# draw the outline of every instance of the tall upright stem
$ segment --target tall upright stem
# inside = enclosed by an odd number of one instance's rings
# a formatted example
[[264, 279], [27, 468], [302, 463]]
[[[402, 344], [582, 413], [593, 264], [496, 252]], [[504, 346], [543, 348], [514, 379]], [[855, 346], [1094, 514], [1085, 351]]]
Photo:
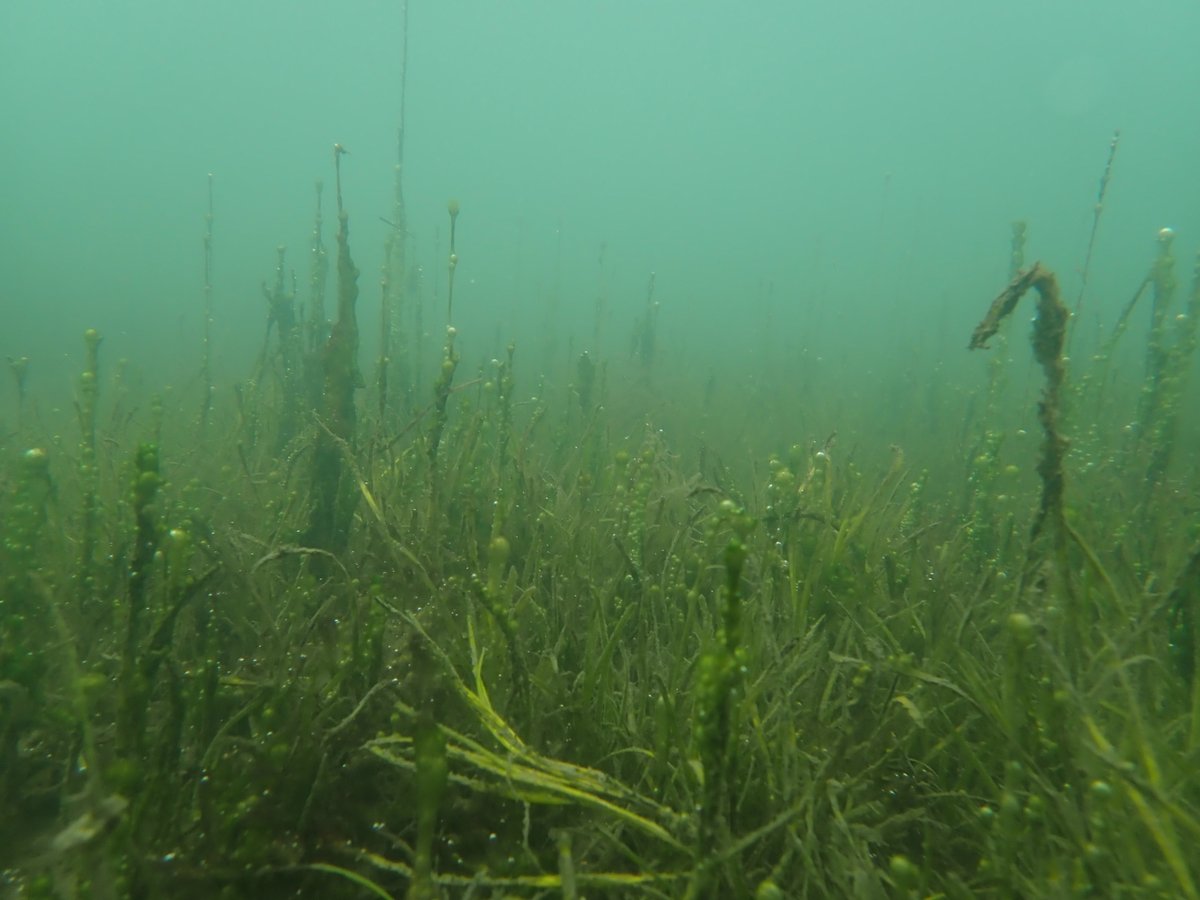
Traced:
[[211, 351], [213, 315], [212, 296], [212, 269], [214, 209], [213, 202], [213, 174], [209, 173], [207, 179], [207, 210], [205, 215], [204, 256], [203, 322], [202, 388], [204, 392], [201, 414], [201, 428], [206, 427], [211, 410], [214, 389], [211, 371]]

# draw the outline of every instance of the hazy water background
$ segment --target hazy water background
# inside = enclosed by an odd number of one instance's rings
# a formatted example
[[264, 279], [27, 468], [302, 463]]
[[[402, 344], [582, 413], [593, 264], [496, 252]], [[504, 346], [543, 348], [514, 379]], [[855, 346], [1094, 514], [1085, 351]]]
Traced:
[[[1123, 134], [1098, 243], [1085, 317], [1109, 325], [1146, 270], [1160, 225], [1178, 229], [1177, 255], [1186, 265], [1200, 229], [1200, 6], [1192, 0], [830, 2], [479, 2], [412, 0], [409, 7], [406, 179], [413, 262], [424, 265], [429, 291], [445, 284], [446, 198], [461, 200], [456, 318], [472, 365], [515, 337], [528, 370], [565, 371], [566, 349], [592, 347], [595, 297], [604, 291], [610, 315], [596, 353], [621, 363], [654, 270], [661, 342], [676, 369], [752, 379], [783, 359], [807, 358], [850, 398], [903, 370], [975, 378], [983, 367], [963, 350], [970, 329], [1006, 278], [1010, 222], [1029, 220], [1029, 254], [1059, 271], [1073, 300], [1110, 137], [1118, 126]], [[33, 357], [32, 387], [69, 398], [87, 326], [103, 331], [105, 361], [128, 356], [146, 384], [187, 382], [198, 370], [206, 175], [215, 173], [215, 343], [222, 385], [248, 374], [266, 319], [259, 284], [273, 277], [276, 244], [286, 244], [304, 296], [315, 178], [326, 180], [326, 238], [333, 232], [331, 144], [345, 144], [344, 190], [360, 277], [364, 370], [374, 354], [381, 260], [391, 202], [402, 39], [400, 2], [5, 2], [0, 9], [0, 355]], [[436, 342], [444, 314], [427, 309], [426, 325]]]

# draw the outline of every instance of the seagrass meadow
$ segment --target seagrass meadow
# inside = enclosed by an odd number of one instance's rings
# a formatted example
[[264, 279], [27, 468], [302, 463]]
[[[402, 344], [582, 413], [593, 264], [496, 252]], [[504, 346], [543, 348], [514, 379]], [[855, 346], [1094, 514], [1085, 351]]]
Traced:
[[[1026, 26], [997, 11], [990, 37], [958, 33], [953, 4], [930, 34], [872, 4], [862, 32], [834, 10], [750, 13], [683, 3], [618, 15], [514, 3], [504, 9], [403, 2], [200, 14], [130, 3], [49, 23], [37, 7], [5, 12], [5, 73], [91, 71], [100, 94], [73, 77], [0, 81], [11, 124], [48, 139], [44, 152], [7, 147], [0, 294], [0, 888], [1, 898], [758, 898], [1200, 898], [1200, 195], [1193, 164], [1200, 131], [1171, 107], [1170, 78], [1104, 68], [1070, 41], [1113, 39], [1118, 19], [1053, 18], [1030, 42], [1063, 41], [1065, 68], [996, 74], [989, 66]], [[113, 133], [65, 157], [53, 129], [97, 99]], [[1121, 37], [1158, 53], [1183, 85], [1195, 55], [1176, 65], [1171, 23], [1138, 19]], [[883, 39], [904, 26], [924, 64]], [[972, 90], [996, 99], [1007, 121], [971, 107]], [[918, 92], [899, 117], [885, 80]], [[923, 64], [963, 77], [933, 89]], [[859, 83], [855, 58], [890, 68]], [[274, 126], [238, 131], [268, 108]]]

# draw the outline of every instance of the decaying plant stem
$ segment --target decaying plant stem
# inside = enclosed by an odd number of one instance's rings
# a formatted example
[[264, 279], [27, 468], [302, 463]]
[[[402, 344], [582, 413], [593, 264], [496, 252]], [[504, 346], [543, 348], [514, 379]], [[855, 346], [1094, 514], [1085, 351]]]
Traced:
[[1041, 541], [1048, 540], [1054, 556], [1061, 557], [1069, 531], [1064, 516], [1064, 460], [1068, 444], [1060, 429], [1060, 394], [1066, 376], [1062, 351], [1070, 314], [1062, 302], [1056, 277], [1053, 272], [1035, 262], [1031, 267], [1020, 271], [993, 301], [987, 313], [972, 334], [968, 349], [982, 349], [997, 330], [1002, 320], [1012, 312], [1023, 295], [1032, 287], [1038, 292], [1038, 302], [1031, 342], [1036, 360], [1044, 371], [1045, 383], [1038, 407], [1038, 417], [1044, 434], [1041, 455], [1037, 469], [1043, 485], [1040, 507], [1031, 530], [1030, 563], [1034, 564]]

